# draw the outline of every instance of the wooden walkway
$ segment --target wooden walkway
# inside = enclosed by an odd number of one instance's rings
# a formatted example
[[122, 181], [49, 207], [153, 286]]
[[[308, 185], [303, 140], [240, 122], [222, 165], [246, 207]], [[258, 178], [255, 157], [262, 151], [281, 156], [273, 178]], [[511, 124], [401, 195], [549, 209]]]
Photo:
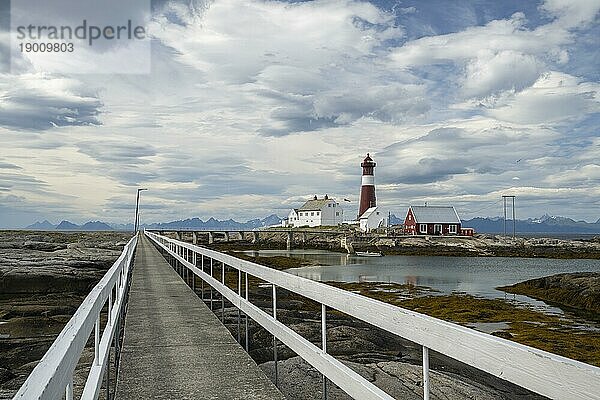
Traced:
[[125, 325], [124, 338], [116, 391], [116, 399], [285, 399], [282, 395], [209, 309], [183, 281], [144, 235], [140, 235], [137, 248]]

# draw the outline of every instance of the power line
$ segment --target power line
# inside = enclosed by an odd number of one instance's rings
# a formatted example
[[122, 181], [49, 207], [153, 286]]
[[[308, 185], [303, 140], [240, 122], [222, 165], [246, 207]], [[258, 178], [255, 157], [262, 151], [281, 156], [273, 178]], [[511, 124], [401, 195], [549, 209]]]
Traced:
[[486, 209], [490, 208], [496, 205], [502, 201], [502, 199], [499, 200], [489, 205], [477, 210], [469, 212], [472, 214], [474, 214]]

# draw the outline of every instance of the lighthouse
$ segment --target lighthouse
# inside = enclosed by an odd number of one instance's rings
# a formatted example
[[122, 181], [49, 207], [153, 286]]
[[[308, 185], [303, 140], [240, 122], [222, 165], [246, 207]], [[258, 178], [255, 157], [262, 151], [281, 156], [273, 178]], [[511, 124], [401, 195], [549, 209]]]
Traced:
[[359, 200], [359, 205], [358, 220], [369, 208], [376, 207], [375, 185], [374, 178], [374, 169], [376, 165], [368, 153], [366, 157], [361, 164], [362, 170], [361, 188]]

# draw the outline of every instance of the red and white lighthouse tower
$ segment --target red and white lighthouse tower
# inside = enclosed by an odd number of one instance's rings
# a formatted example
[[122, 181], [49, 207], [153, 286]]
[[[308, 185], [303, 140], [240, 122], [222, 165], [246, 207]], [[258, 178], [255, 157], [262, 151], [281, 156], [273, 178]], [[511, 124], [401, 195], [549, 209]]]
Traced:
[[368, 208], [376, 206], [375, 185], [374, 178], [374, 169], [376, 165], [368, 153], [366, 157], [361, 164], [362, 170], [361, 190], [359, 200], [359, 208], [358, 217], [359, 219]]

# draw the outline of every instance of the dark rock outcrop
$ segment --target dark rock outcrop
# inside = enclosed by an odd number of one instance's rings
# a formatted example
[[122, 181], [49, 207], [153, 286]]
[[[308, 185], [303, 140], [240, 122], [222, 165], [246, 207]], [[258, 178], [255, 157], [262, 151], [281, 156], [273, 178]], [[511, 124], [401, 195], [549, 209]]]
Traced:
[[[0, 399], [10, 399], [18, 389], [65, 325], [90, 290], [101, 278], [119, 255], [130, 234], [126, 233], [99, 232], [73, 233], [5, 231], [0, 235]], [[75, 392], [80, 391], [86, 376], [80, 377], [75, 372]], [[83, 358], [90, 352], [86, 348]]]
[[560, 274], [529, 280], [512, 285], [497, 288], [506, 292], [524, 295], [541, 300], [572, 308], [584, 310], [596, 313], [600, 313], [600, 273], [594, 272], [582, 272], [580, 273], [568, 273]]

